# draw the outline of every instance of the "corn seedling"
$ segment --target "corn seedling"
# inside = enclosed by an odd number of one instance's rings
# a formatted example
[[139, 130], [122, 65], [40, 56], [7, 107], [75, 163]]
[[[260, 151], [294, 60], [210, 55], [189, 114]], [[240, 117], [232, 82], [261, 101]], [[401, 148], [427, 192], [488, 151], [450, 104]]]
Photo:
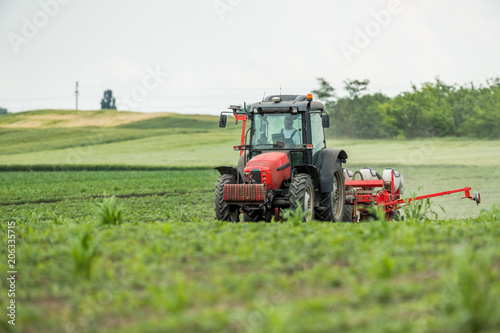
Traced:
[[[422, 222], [426, 222], [434, 219], [434, 220], [438, 218], [438, 214], [431, 206], [431, 202], [429, 198], [425, 200], [415, 200], [416, 195], [413, 193], [411, 203], [409, 199], [403, 208], [404, 214], [406, 219], [416, 221]], [[442, 206], [437, 206], [444, 212], [445, 212]]]
[[99, 206], [97, 211], [98, 219], [101, 224], [108, 225], [117, 225], [121, 224], [122, 220], [122, 212], [120, 207], [118, 206], [117, 201], [115, 195], [109, 198], [105, 198]]
[[55, 224], [60, 225], [65, 224], [66, 222], [66, 217], [63, 215], [57, 215], [55, 212], [51, 210], [47, 210], [47, 215], [53, 220]]
[[456, 254], [453, 275], [450, 280], [455, 283], [452, 287], [454, 290], [446, 305], [446, 309], [454, 319], [451, 319], [458, 322], [465, 332], [482, 332], [497, 327], [500, 323], [500, 290], [497, 284], [497, 273], [495, 273], [498, 269], [494, 267], [494, 255], [490, 252], [486, 252], [482, 251], [474, 253], [472, 249], [462, 249]]
[[480, 219], [486, 221], [493, 222], [500, 221], [500, 207], [496, 205], [495, 205], [489, 210], [482, 209], [479, 216]]
[[91, 234], [91, 231], [89, 227], [86, 227], [83, 231], [79, 232], [72, 240], [72, 254], [74, 261], [74, 266], [75, 274], [83, 277], [90, 280], [91, 274], [91, 270], [92, 262], [97, 254], [97, 243]]
[[297, 201], [297, 208], [294, 210], [290, 209], [286, 209], [285, 212], [286, 216], [287, 216], [286, 220], [294, 225], [300, 225], [305, 220], [307, 215], [308, 215], [308, 212], [305, 212], [302, 207], [298, 200]]

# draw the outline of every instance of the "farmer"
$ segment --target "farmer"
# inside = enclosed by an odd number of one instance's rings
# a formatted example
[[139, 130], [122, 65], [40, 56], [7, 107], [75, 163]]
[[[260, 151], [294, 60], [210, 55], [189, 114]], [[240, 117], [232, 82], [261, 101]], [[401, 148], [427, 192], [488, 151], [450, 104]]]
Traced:
[[281, 129], [280, 133], [284, 135], [285, 140], [285, 144], [288, 146], [296, 146], [300, 144], [301, 142], [301, 132], [293, 127], [293, 119], [292, 115], [286, 115], [284, 119], [284, 128]]

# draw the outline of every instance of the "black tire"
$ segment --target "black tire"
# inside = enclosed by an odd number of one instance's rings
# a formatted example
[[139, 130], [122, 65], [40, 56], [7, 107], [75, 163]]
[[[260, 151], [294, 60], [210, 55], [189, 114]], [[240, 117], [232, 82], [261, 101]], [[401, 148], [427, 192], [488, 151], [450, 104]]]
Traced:
[[258, 210], [250, 210], [246, 212], [244, 210], [243, 213], [243, 218], [245, 222], [255, 222], [262, 221], [263, 219], [263, 217], [260, 211]]
[[317, 220], [326, 222], [329, 221], [333, 221], [332, 199], [331, 192], [327, 192], [329, 193], [321, 193], [321, 201], [319, 207], [317, 207], [315, 211]]
[[239, 207], [235, 205], [230, 205], [225, 202], [224, 197], [224, 184], [234, 184], [235, 180], [234, 176], [228, 174], [224, 174], [219, 177], [217, 181], [215, 193], [215, 208], [216, 218], [221, 221], [238, 222], [239, 220]]
[[334, 168], [333, 185], [333, 191], [329, 193], [322, 193], [322, 198], [319, 206], [316, 210], [316, 213], [318, 220], [325, 221], [332, 221], [337, 222], [345, 220], [345, 187], [343, 171], [341, 165], [340, 161], [337, 160]]
[[363, 213], [360, 213], [360, 221], [368, 222], [375, 221], [377, 220], [377, 216], [371, 213], [367, 212]]
[[263, 220], [266, 222], [271, 222], [271, 221], [274, 216], [273, 210], [267, 210], [263, 215]]
[[401, 221], [403, 220], [401, 216], [401, 214], [399, 210], [393, 210], [389, 215], [389, 221]]
[[272, 218], [274, 215], [272, 211], [270, 210], [265, 211], [264, 215], [263, 213], [259, 211], [255, 210], [247, 212], [243, 211], [244, 219], [245, 222], [259, 222], [261, 221], [270, 222]]
[[344, 208], [344, 216], [343, 221], [346, 222], [353, 222], [354, 205], [348, 204], [346, 204]]
[[304, 222], [309, 221], [315, 218], [314, 209], [314, 187], [310, 175], [306, 174], [299, 174], [293, 178], [290, 188], [289, 192], [290, 196], [290, 209], [295, 210], [298, 208], [297, 203], [301, 206], [303, 210], [307, 213], [303, 220]]

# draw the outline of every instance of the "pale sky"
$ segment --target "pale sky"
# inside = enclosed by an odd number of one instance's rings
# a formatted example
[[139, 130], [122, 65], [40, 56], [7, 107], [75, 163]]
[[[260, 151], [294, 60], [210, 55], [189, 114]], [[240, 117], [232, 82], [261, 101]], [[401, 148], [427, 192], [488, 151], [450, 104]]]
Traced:
[[343, 81], [347, 79], [370, 79], [370, 92], [380, 92], [393, 96], [415, 84], [431, 81], [437, 76], [449, 84], [481, 83], [488, 78], [500, 76], [500, 1], [496, 0], [399, 0], [384, 1], [372, 0], [183, 0], [42, 0], [38, 1], [0, 0], [0, 106], [12, 112], [46, 108], [75, 109], [75, 81], [79, 82], [79, 110], [99, 110], [103, 90], [113, 89], [119, 109], [146, 112], [166, 111], [184, 113], [217, 114], [231, 104], [259, 101], [265, 95], [279, 93], [280, 86], [284, 94], [306, 94], [317, 87], [316, 77], [324, 77], [343, 95]]

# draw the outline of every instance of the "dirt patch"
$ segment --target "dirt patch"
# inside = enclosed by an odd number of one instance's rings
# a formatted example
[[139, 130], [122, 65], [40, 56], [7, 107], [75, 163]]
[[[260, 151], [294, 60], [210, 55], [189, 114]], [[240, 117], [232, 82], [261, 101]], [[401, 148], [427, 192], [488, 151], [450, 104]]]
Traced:
[[[91, 196], [90, 198], [86, 197], [78, 198], [62, 199], [62, 198], [42, 200], [28, 201], [23, 201], [7, 203], [0, 203], [0, 206], [16, 206], [28, 204], [40, 204], [53, 203], [60, 202], [66, 200], [86, 200], [91, 199], [106, 198], [103, 196]], [[120, 195], [116, 195], [117, 198], [126, 198], [141, 197], [156, 196], [177, 195], [176, 193], [172, 192], [162, 192], [158, 193], [152, 193], [136, 194]]]
[[[111, 197], [109, 196], [97, 196], [93, 195], [89, 197], [64, 198], [60, 198], [41, 200], [26, 201], [10, 202], [6, 202], [0, 203], [0, 206], [17, 206], [29, 204], [41, 204], [54, 203], [63, 201], [68, 200], [75, 201], [95, 199], [102, 199]], [[160, 197], [167, 196], [174, 196], [185, 195], [189, 192], [156, 192], [154, 193], [132, 194], [115, 195], [116, 198], [124, 199], [133, 198], [140, 198], [154, 196]], [[214, 193], [211, 191], [201, 191], [200, 193]]]
[[13, 123], [2, 125], [0, 123], [0, 127], [13, 128], [67, 128], [93, 126], [106, 127], [113, 127], [158, 117], [162, 117], [172, 115], [168, 113], [155, 113], [117, 112], [110, 111], [105, 113], [88, 111], [75, 111], [75, 114], [55, 114], [33, 115], [25, 115]]

